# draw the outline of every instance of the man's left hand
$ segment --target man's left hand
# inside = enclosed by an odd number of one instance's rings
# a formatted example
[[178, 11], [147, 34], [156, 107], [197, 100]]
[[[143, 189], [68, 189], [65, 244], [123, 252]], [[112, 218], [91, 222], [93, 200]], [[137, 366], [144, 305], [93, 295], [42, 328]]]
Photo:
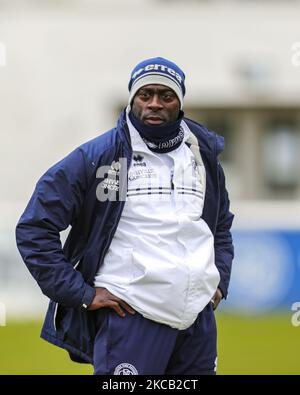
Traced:
[[213, 310], [216, 310], [223, 296], [221, 291], [218, 287], [212, 299], [211, 298], [211, 302], [213, 306]]

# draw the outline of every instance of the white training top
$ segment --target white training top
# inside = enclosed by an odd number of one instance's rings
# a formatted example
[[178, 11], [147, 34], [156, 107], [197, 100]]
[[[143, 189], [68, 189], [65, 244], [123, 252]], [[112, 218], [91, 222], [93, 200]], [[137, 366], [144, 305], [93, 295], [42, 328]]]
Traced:
[[[176, 149], [168, 153], [159, 154], [153, 152], [148, 148], [127, 117], [133, 151], [133, 157], [128, 176], [127, 200], [117, 229], [103, 263], [95, 277], [94, 286], [105, 287], [112, 293], [125, 301], [146, 318], [182, 330], [188, 328], [196, 320], [197, 316], [209, 302], [217, 288], [220, 278], [214, 259], [214, 238], [206, 222], [201, 218], [205, 194], [205, 171], [197, 141], [183, 120], [181, 124], [185, 134], [182, 144]], [[192, 142], [190, 149], [186, 142]]]

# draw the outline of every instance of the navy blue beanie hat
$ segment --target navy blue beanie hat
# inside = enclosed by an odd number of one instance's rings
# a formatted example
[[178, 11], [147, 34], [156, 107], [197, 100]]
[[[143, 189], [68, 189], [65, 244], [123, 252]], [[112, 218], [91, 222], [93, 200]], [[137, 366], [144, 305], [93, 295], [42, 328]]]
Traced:
[[128, 87], [130, 93], [129, 102], [130, 105], [137, 91], [143, 86], [151, 84], [159, 84], [164, 85], [172, 89], [178, 97], [182, 109], [183, 103], [183, 98], [185, 94], [185, 73], [174, 63], [161, 57], [156, 57], [145, 60], [139, 63], [132, 71]]

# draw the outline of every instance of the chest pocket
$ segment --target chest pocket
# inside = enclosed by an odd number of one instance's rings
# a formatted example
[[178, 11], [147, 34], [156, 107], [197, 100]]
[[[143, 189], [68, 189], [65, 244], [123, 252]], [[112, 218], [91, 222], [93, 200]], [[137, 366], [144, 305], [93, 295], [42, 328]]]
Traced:
[[[160, 200], [164, 196], [168, 196], [170, 199], [171, 191], [171, 182], [170, 169], [159, 162], [154, 160], [148, 160], [143, 158], [143, 160], [133, 161], [128, 173], [128, 181], [127, 200], [132, 201], [144, 201], [146, 204], [146, 201]], [[133, 157], [139, 158], [141, 155], [135, 156]]]
[[199, 219], [202, 215], [204, 204], [206, 185], [206, 173], [198, 144], [193, 135], [187, 140], [187, 148], [184, 152], [184, 158], [182, 158], [179, 164], [175, 162], [174, 184], [176, 191], [176, 201], [177, 209], [181, 212], [179, 213], [187, 216], [193, 220]]
[[205, 188], [205, 171], [204, 166], [198, 166], [192, 156], [185, 163], [183, 167], [175, 167], [174, 178], [175, 200], [178, 214], [188, 216], [191, 220], [196, 220], [200, 218], [202, 214], [204, 204]]

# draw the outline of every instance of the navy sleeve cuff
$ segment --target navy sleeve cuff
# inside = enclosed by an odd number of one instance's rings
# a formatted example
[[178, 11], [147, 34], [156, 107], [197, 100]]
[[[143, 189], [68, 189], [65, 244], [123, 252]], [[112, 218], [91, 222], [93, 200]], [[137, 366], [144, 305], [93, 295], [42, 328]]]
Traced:
[[222, 298], [226, 299], [227, 297], [227, 288], [226, 288], [224, 283], [221, 281], [223, 280], [221, 280], [218, 286], [219, 290], [220, 289], [222, 293]]
[[81, 302], [81, 306], [79, 306], [85, 309], [86, 309], [89, 307], [93, 300], [96, 293], [96, 292], [95, 288], [94, 288], [89, 285], [87, 285], [82, 299]]

